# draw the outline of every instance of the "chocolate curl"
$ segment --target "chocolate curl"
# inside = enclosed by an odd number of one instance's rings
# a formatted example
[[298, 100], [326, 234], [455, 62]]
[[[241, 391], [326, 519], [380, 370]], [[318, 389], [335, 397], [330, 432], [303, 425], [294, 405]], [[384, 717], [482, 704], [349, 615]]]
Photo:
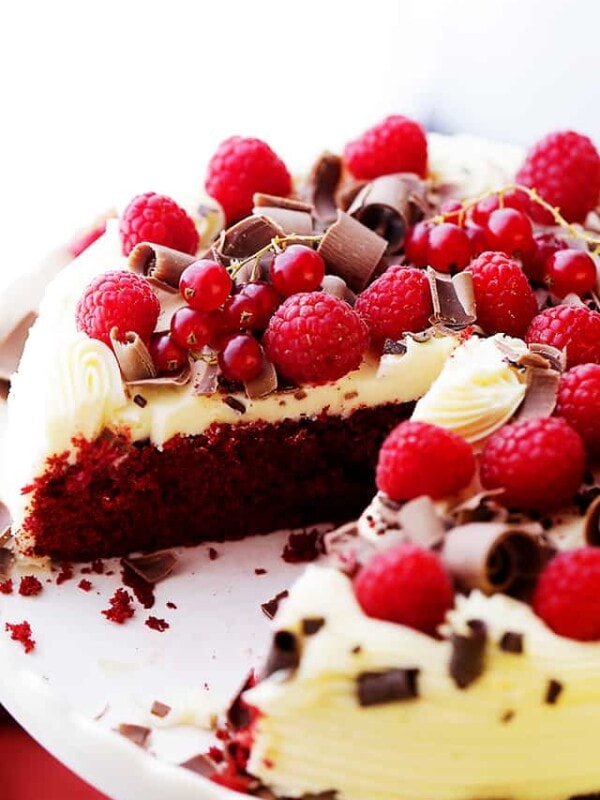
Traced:
[[255, 193], [253, 214], [258, 214], [267, 217], [282, 229], [286, 235], [311, 235], [313, 231], [312, 205], [295, 199], [278, 197], [261, 193]]
[[538, 537], [523, 528], [500, 523], [473, 522], [451, 529], [446, 535], [441, 553], [444, 564], [463, 589], [479, 589], [488, 595], [498, 592], [516, 591], [537, 576], [541, 568], [543, 559], [540, 539], [542, 531], [540, 526]]
[[527, 385], [526, 394], [517, 414], [519, 420], [540, 418], [550, 416], [553, 412], [556, 404], [560, 379], [560, 374], [557, 370], [534, 366], [527, 370]]
[[532, 343], [528, 345], [530, 353], [536, 354], [544, 358], [552, 368], [562, 373], [566, 368], [566, 352], [550, 345], [539, 343]]
[[348, 209], [348, 213], [387, 240], [388, 244], [386, 254], [393, 254], [401, 251], [408, 228], [422, 218], [428, 210], [426, 195], [425, 184], [418, 176], [411, 173], [400, 173], [379, 177], [364, 186], [358, 193]]
[[403, 534], [412, 542], [424, 548], [433, 548], [444, 539], [445, 529], [442, 521], [436, 511], [433, 501], [427, 496], [420, 496], [404, 504], [396, 514]]
[[584, 526], [584, 535], [585, 543], [590, 546], [600, 546], [600, 494], [590, 505], [587, 509]]
[[197, 257], [166, 247], [146, 242], [142, 242], [135, 246], [128, 256], [128, 269], [133, 272], [155, 280], [178, 289], [180, 276], [187, 266], [196, 261]]
[[301, 192], [313, 207], [316, 218], [324, 224], [329, 224], [335, 221], [337, 214], [336, 194], [342, 178], [343, 164], [341, 157], [329, 152], [324, 152], [315, 163]]
[[155, 332], [166, 332], [170, 331], [171, 321], [176, 311], [188, 305], [179, 291], [168, 284], [149, 276], [148, 280], [160, 304], [160, 313], [155, 328]]
[[200, 359], [192, 363], [191, 372], [191, 389], [193, 394], [198, 396], [214, 394], [218, 388], [218, 379], [220, 371], [217, 364], [210, 363], [202, 359]]
[[247, 396], [251, 399], [258, 399], [263, 398], [273, 393], [277, 389], [278, 383], [277, 373], [273, 364], [263, 353], [263, 358], [261, 370], [257, 377], [249, 381], [245, 381], [244, 385]]
[[269, 245], [273, 238], [285, 236], [281, 227], [267, 217], [260, 215], [250, 215], [221, 233], [217, 242], [213, 247], [213, 251], [218, 260], [225, 266], [231, 265], [234, 261], [249, 258], [263, 248]]
[[110, 332], [110, 340], [122, 374], [126, 383], [139, 381], [156, 377], [156, 370], [151, 356], [146, 346], [137, 333], [130, 331], [125, 334], [125, 342], [121, 342], [118, 337], [118, 327], [113, 327]]
[[139, 556], [131, 556], [122, 559], [122, 562], [147, 583], [155, 584], [163, 580], [171, 574], [177, 563], [178, 559], [175, 553], [170, 551], [159, 551]]
[[386, 240], [344, 212], [338, 211], [337, 221], [325, 232], [317, 250], [325, 260], [331, 272], [343, 278], [353, 292], [359, 293], [368, 285], [374, 274], [387, 246]]
[[181, 386], [186, 384], [190, 381], [191, 371], [189, 363], [176, 372], [154, 377], [125, 381], [129, 386], [147, 386], [174, 385]]
[[431, 319], [432, 324], [441, 324], [452, 329], [461, 329], [473, 323], [476, 319], [475, 299], [473, 287], [472, 276], [469, 272], [461, 272], [452, 277], [428, 267], [427, 272], [432, 298], [434, 313]]
[[468, 620], [467, 625], [468, 631], [467, 635], [452, 633], [450, 639], [452, 647], [452, 652], [449, 667], [450, 675], [459, 689], [465, 689], [478, 679], [484, 671], [487, 640], [487, 627], [482, 620]]
[[321, 288], [324, 291], [339, 299], [344, 300], [353, 306], [356, 301], [356, 295], [348, 287], [344, 279], [336, 275], [325, 275], [323, 279]]

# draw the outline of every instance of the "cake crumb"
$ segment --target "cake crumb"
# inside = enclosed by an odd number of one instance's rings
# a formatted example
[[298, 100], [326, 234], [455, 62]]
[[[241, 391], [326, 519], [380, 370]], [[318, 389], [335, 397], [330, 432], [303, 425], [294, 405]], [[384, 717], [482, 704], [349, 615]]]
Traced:
[[263, 568], [255, 568], [254, 571], [256, 575], [262, 575], [267, 574], [267, 570]]
[[19, 586], [19, 594], [23, 596], [36, 596], [42, 592], [42, 585], [38, 578], [32, 575], [28, 575], [21, 578]]
[[127, 619], [132, 618], [135, 612], [131, 604], [133, 599], [131, 595], [122, 588], [118, 588], [109, 601], [110, 608], [100, 611], [109, 621], [119, 624], [125, 623]]
[[169, 623], [164, 619], [153, 616], [149, 616], [147, 620], [145, 621], [145, 625], [151, 629], [159, 632], [163, 632], [171, 627], [170, 626]]
[[322, 542], [322, 534], [316, 529], [296, 532], [291, 532], [289, 535], [281, 556], [286, 563], [301, 563], [314, 561], [323, 553]]
[[91, 590], [92, 586], [92, 582], [86, 579], [82, 579], [78, 584], [78, 588], [82, 590], [83, 591], [88, 592]]
[[167, 608], [176, 610], [177, 609], [177, 605], [171, 601], [167, 601], [166, 606]]
[[208, 555], [210, 560], [212, 561], [216, 560], [219, 556], [219, 554], [217, 550], [213, 547], [209, 547], [208, 550]]
[[64, 562], [61, 566], [60, 572], [58, 574], [56, 580], [56, 584], [59, 585], [69, 580], [73, 577], [73, 566], [68, 562]]
[[12, 594], [13, 590], [13, 582], [10, 578], [0, 583], [0, 594], [4, 594], [7, 595]]
[[21, 643], [26, 653], [30, 653], [35, 647], [36, 643], [32, 636], [32, 632], [30, 624], [27, 620], [20, 623], [11, 623], [7, 622], [5, 625], [5, 630], [11, 633], [11, 639]]

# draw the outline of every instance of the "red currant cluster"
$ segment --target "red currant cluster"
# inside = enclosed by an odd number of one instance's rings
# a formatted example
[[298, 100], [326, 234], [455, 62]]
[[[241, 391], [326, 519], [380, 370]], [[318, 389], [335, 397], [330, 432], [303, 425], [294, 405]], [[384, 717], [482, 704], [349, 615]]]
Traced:
[[237, 286], [232, 278], [238, 268], [234, 267], [227, 269], [215, 261], [203, 259], [194, 262], [183, 271], [179, 284], [180, 292], [187, 304], [173, 315], [169, 332], [154, 334], [150, 342], [150, 351], [159, 374], [168, 374], [177, 371], [187, 362], [188, 352], [198, 353], [207, 347], [214, 351], [224, 378], [235, 381], [248, 381], [257, 377], [263, 365], [263, 351], [258, 337], [265, 331], [272, 316], [286, 297], [301, 292], [310, 292], [320, 288], [325, 272], [324, 261], [318, 253], [309, 247], [299, 244], [291, 244], [274, 255], [269, 268], [270, 282], [254, 279]]
[[519, 260], [527, 277], [533, 282], [546, 285], [553, 295], [561, 299], [572, 292], [581, 297], [593, 289], [597, 282], [595, 262], [587, 251], [569, 247], [565, 239], [544, 229], [536, 230], [532, 221], [533, 212], [537, 205], [527, 190], [516, 187], [502, 192], [491, 194], [470, 205], [450, 200], [441, 205], [439, 222], [432, 220], [421, 221], [408, 232], [405, 250], [407, 259], [417, 267], [429, 265], [442, 272], [454, 272], [465, 268], [473, 258], [485, 251], [499, 251]]

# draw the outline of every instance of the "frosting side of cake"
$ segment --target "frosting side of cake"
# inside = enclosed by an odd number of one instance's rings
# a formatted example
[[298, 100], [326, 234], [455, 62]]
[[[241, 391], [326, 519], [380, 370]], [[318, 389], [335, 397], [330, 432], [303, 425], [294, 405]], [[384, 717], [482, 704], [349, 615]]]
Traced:
[[[590, 731], [600, 723], [600, 648], [597, 643], [576, 643], [553, 634], [526, 604], [499, 594], [489, 598], [477, 592], [458, 600], [456, 609], [449, 613], [446, 638], [439, 641], [402, 626], [367, 618], [355, 599], [350, 580], [336, 570], [311, 566], [295, 585], [275, 620], [276, 629], [294, 634], [300, 651], [298, 669], [277, 671], [244, 696], [258, 711], [249, 770], [286, 797], [335, 789], [347, 800], [427, 800], [432, 797], [449, 800], [511, 798], [518, 800], [558, 800], [599, 789], [600, 772]], [[482, 675], [467, 687], [459, 689], [449, 670], [453, 652], [452, 635], [466, 636], [472, 619], [485, 623], [488, 635]], [[380, 696], [376, 704], [359, 697], [359, 686], [365, 675], [392, 671], [398, 676], [412, 674], [411, 689], [405, 698]], [[499, 643], [508, 632], [523, 636], [523, 653], [505, 652]], [[318, 632], [307, 636], [307, 620], [319, 619]], [[443, 742], [433, 752], [431, 743], [439, 740], [443, 731]], [[328, 597], [326, 609], [321, 598]]]

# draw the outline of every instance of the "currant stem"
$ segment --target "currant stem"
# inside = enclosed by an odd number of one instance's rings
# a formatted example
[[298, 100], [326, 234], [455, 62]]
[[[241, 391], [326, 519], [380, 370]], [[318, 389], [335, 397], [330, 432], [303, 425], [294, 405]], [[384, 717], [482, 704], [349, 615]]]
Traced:
[[298, 235], [292, 234], [285, 236], [279, 236], [273, 237], [269, 243], [252, 255], [229, 267], [228, 272], [233, 279], [244, 266], [253, 261], [254, 263], [250, 279], [255, 282], [260, 259], [269, 252], [281, 252], [289, 244], [319, 244], [324, 235]]

